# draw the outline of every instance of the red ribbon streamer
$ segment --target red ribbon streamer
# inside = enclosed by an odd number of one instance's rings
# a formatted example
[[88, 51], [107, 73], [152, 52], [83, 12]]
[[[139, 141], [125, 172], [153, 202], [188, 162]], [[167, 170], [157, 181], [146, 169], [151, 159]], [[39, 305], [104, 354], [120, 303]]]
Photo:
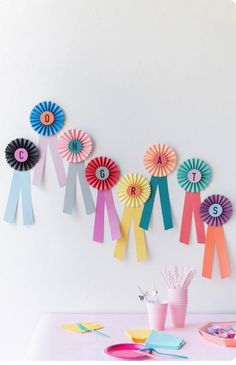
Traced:
[[200, 204], [201, 206], [200, 192], [186, 192], [185, 195], [184, 207], [183, 211], [181, 227], [180, 238], [180, 242], [187, 244], [189, 244], [191, 228], [192, 220], [192, 216], [194, 216], [197, 239], [198, 244], [199, 243], [205, 243], [205, 237], [204, 224], [200, 215]]

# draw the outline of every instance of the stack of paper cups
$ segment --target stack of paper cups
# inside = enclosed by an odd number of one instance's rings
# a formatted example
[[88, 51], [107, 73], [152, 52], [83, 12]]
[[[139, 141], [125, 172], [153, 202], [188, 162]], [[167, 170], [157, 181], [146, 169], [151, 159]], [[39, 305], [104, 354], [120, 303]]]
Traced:
[[187, 308], [188, 298], [188, 288], [178, 288], [176, 289], [168, 289], [168, 300], [169, 306], [170, 316], [173, 326], [178, 327], [184, 327], [185, 325], [185, 321]]
[[151, 302], [147, 302], [147, 310], [148, 316], [149, 328], [155, 330], [164, 330], [165, 326], [166, 317], [168, 304], [167, 302], [162, 302], [162, 303], [154, 301], [149, 301]]

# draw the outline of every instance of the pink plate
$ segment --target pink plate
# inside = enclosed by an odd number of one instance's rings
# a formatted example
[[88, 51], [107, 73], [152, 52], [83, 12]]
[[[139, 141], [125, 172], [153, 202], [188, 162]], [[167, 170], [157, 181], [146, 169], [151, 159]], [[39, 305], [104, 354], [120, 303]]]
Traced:
[[147, 359], [147, 356], [137, 353], [133, 350], [139, 350], [145, 347], [141, 344], [133, 343], [121, 343], [123, 344], [118, 344], [112, 345], [108, 347], [104, 350], [108, 355], [119, 358], [129, 360], [140, 360]]

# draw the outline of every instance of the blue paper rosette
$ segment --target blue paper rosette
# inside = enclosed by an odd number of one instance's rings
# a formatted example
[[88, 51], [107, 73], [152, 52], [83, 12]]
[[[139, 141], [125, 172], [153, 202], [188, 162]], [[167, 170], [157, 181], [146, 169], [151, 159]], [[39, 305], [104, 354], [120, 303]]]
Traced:
[[45, 136], [50, 136], [55, 134], [59, 132], [62, 128], [64, 124], [65, 119], [63, 110], [55, 103], [49, 101], [45, 101], [37, 104], [32, 110], [30, 116], [30, 122], [33, 129], [39, 134]]
[[44, 101], [37, 104], [32, 110], [30, 116], [30, 122], [32, 127], [39, 135], [39, 140], [38, 147], [40, 151], [40, 157], [39, 161], [36, 166], [33, 179], [33, 185], [41, 185], [44, 171], [44, 167], [46, 159], [47, 149], [49, 146], [52, 157], [59, 185], [62, 187], [66, 184], [66, 175], [62, 159], [59, 153], [58, 149], [58, 145], [57, 134], [62, 128], [64, 124], [65, 118], [63, 110], [55, 103], [48, 101]]

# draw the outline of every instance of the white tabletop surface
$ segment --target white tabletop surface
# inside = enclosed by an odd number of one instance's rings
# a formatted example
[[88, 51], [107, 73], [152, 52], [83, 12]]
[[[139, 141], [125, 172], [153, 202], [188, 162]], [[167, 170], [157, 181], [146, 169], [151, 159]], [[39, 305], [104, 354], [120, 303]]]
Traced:
[[[104, 353], [104, 349], [111, 344], [130, 342], [124, 335], [124, 329], [138, 329], [147, 328], [147, 318], [145, 314], [79, 314], [57, 313], [48, 313], [42, 315], [33, 334], [26, 356], [26, 360], [39, 360], [43, 361], [50, 360], [75, 360], [79, 361], [84, 360], [98, 360], [102, 361], [117, 360]], [[171, 328], [167, 322], [165, 331], [171, 334], [175, 334], [181, 336], [186, 340], [186, 344], [179, 350], [174, 352], [180, 354], [188, 355], [190, 360], [231, 360], [236, 358], [236, 348], [226, 348], [206, 341], [197, 331], [198, 327], [211, 321], [231, 321], [236, 320], [236, 315], [224, 314], [188, 314], [185, 328]], [[102, 324], [104, 327], [103, 331], [111, 336], [111, 338], [101, 337], [93, 333], [81, 334], [69, 331], [61, 328], [61, 324], [67, 324], [83, 321], [92, 322]]]

